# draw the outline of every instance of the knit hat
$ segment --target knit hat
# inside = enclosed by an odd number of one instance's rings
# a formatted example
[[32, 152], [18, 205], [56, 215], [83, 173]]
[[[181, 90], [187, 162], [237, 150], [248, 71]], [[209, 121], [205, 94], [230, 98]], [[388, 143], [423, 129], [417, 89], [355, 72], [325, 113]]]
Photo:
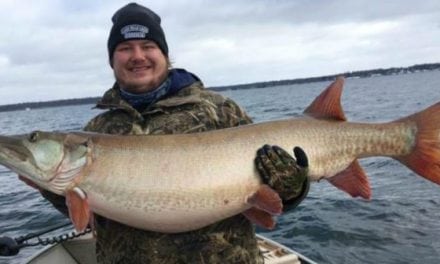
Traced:
[[153, 11], [143, 6], [136, 3], [130, 3], [116, 11], [112, 18], [113, 25], [110, 32], [107, 44], [108, 48], [110, 63], [112, 60], [113, 54], [117, 45], [122, 42], [134, 39], [147, 39], [155, 42], [161, 50], [164, 55], [168, 58], [168, 47], [163, 30], [160, 24], [162, 19]]

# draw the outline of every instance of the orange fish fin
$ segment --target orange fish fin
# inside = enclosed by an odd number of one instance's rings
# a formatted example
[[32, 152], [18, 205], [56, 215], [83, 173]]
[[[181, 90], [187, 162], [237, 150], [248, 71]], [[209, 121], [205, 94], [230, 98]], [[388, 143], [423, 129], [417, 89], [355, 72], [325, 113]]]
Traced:
[[435, 183], [440, 184], [440, 103], [437, 103], [420, 112], [394, 122], [404, 122], [415, 123], [417, 127], [416, 130], [416, 137], [414, 146], [412, 152], [406, 156], [398, 157], [394, 157], [415, 172], [427, 179]]
[[275, 222], [271, 214], [261, 210], [254, 207], [253, 207], [241, 213], [246, 217], [246, 218], [257, 225], [267, 229], [273, 229], [275, 226]]
[[345, 115], [341, 105], [341, 97], [344, 81], [344, 77], [340, 76], [323, 91], [306, 109], [304, 113], [315, 118], [322, 119], [330, 119], [340, 121], [346, 121]]
[[330, 178], [327, 178], [329, 182], [338, 188], [348, 193], [353, 197], [357, 197], [359, 196], [365, 199], [371, 199], [371, 190], [369, 182], [367, 177], [364, 171], [357, 160], [354, 160], [350, 166], [341, 172]]
[[85, 193], [77, 187], [74, 188], [66, 192], [66, 204], [68, 208], [70, 218], [77, 232], [81, 232], [85, 230], [93, 217], [92, 217]]
[[247, 198], [246, 202], [251, 205], [257, 208], [269, 213], [273, 215], [278, 215], [282, 213], [283, 206], [282, 201], [277, 192], [276, 192], [271, 188], [267, 185], [264, 184], [260, 186], [257, 192], [256, 192]]

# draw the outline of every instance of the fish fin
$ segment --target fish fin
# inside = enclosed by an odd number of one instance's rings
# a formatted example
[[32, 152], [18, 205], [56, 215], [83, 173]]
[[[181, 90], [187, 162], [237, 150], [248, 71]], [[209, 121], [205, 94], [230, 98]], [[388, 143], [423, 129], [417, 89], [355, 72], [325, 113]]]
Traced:
[[70, 218], [77, 232], [81, 232], [85, 230], [91, 219], [93, 219], [85, 194], [80, 188], [76, 187], [66, 192], [66, 204], [68, 208]]
[[272, 189], [268, 185], [262, 184], [258, 190], [253, 194], [247, 198], [246, 202], [251, 205], [257, 208], [269, 213], [273, 215], [278, 215], [282, 213], [283, 206], [282, 201], [277, 192]]
[[264, 211], [254, 207], [253, 207], [241, 213], [246, 217], [246, 218], [257, 225], [267, 229], [273, 229], [275, 226], [275, 222], [271, 214], [268, 213]]
[[322, 119], [329, 119], [339, 121], [346, 121], [345, 115], [341, 105], [341, 97], [344, 81], [344, 77], [340, 76], [332, 83], [305, 109], [304, 113], [315, 118]]
[[405, 156], [393, 157], [423, 177], [435, 183], [440, 184], [440, 102], [433, 105], [422, 111], [402, 119], [395, 121], [396, 122], [404, 122], [415, 123], [417, 127], [416, 130], [416, 135], [415, 144], [411, 153]]
[[338, 188], [348, 193], [353, 197], [357, 197], [359, 196], [365, 199], [371, 199], [371, 190], [369, 182], [367, 177], [364, 171], [357, 160], [356, 160], [351, 163], [349, 167], [332, 177], [328, 179], [329, 182]]

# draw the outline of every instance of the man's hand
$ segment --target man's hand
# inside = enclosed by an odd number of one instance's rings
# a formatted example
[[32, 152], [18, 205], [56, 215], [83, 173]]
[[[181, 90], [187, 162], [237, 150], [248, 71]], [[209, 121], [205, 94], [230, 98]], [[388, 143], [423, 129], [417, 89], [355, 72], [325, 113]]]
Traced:
[[278, 146], [273, 146], [265, 145], [257, 151], [257, 156], [255, 160], [256, 167], [259, 172], [263, 182], [278, 192], [283, 201], [287, 202], [295, 199], [296, 198], [301, 198], [296, 205], [304, 198], [308, 189], [308, 181], [307, 177], [308, 167], [308, 159], [304, 151], [299, 147], [295, 147], [294, 150], [295, 158]]

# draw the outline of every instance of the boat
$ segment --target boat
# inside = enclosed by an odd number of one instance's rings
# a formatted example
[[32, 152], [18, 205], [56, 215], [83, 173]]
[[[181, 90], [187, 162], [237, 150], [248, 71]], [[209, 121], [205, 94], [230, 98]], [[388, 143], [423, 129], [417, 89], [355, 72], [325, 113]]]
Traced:
[[[57, 244], [45, 247], [29, 259], [26, 263], [31, 264], [50, 264], [54, 263], [73, 264], [97, 264], [95, 254], [95, 240], [90, 233], [83, 236]], [[264, 256], [265, 264], [317, 264], [317, 263], [297, 252], [264, 236], [257, 234], [258, 244], [263, 255]]]

